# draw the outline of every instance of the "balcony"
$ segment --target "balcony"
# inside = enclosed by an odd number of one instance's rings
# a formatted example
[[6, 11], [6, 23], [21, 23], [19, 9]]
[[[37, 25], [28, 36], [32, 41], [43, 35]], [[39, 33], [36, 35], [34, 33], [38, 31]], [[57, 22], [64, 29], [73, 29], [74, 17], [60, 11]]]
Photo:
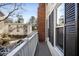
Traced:
[[38, 34], [39, 33], [35, 32], [28, 38], [24, 38], [23, 40], [25, 41], [23, 42], [19, 45], [6, 55], [7, 56], [51, 56], [51, 54], [48, 47], [46, 42], [41, 42], [43, 43], [38, 42]]
[[37, 45], [38, 40], [38, 36], [36, 31], [32, 36], [28, 38], [27, 38], [22, 39], [25, 41], [22, 43], [14, 49], [9, 53], [5, 56], [33, 56]]

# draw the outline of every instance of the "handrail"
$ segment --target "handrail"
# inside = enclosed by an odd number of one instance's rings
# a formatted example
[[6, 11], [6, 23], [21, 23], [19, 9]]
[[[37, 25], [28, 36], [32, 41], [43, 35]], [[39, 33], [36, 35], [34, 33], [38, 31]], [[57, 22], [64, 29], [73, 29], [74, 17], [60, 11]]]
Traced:
[[[34, 33], [31, 37], [28, 38], [24, 38], [24, 42], [19, 45], [19, 46], [16, 47], [17, 47], [5, 56], [14, 56], [15, 54], [18, 53], [20, 50], [24, 48], [25, 49], [25, 47], [30, 49], [30, 47], [29, 47], [32, 43], [30, 44], [30, 42], [32, 40], [32, 38], [34, 38], [33, 40], [35, 40], [34, 36], [37, 35], [37, 32]], [[36, 45], [37, 44], [37, 41], [35, 41], [36, 42], [36, 44], [34, 44], [34, 42], [33, 43], [34, 45]], [[35, 39], [37, 40], [38, 38]], [[27, 47], [25, 45], [27, 45]], [[36, 48], [36, 46], [35, 47]], [[28, 43], [29, 43], [29, 44]], [[25, 46], [25, 47], [24, 47]], [[34, 48], [34, 47], [33, 47]], [[29, 53], [28, 54], [29, 54]]]
[[8, 56], [12, 55], [13, 56], [16, 52], [17, 54], [17, 50], [18, 51], [28, 42], [26, 41], [22, 43], [22, 44], [18, 46], [12, 51], [8, 54], [6, 55]]
[[38, 32], [34, 33], [31, 37], [28, 38], [29, 42], [37, 33]]

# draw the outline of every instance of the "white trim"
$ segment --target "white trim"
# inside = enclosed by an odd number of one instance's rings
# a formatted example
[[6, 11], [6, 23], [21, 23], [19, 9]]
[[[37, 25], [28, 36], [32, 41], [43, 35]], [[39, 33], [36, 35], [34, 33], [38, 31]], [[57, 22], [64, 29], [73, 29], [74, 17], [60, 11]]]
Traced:
[[53, 57], [54, 56], [64, 56], [64, 55], [57, 47], [53, 47], [51, 43], [49, 42], [49, 38], [47, 38], [47, 44], [50, 51]]
[[64, 56], [64, 54], [56, 47], [54, 47], [57, 52], [60, 56]]
[[[56, 23], [57, 17], [56, 19], [57, 15], [57, 9], [61, 4], [62, 3], [58, 3], [54, 5], [51, 4], [51, 6], [50, 4], [51, 8], [50, 6], [51, 10], [46, 11], [49, 12], [47, 16], [49, 20], [49, 16], [53, 10], [54, 12], [54, 48], [50, 42], [48, 37], [45, 39], [47, 40], [47, 44], [52, 55], [59, 56], [63, 56], [64, 55], [56, 46]], [[49, 6], [48, 5], [48, 7], [49, 7]]]
[[[65, 26], [56, 26], [57, 18], [57, 8], [63, 3], [56, 5], [54, 16], [55, 16], [54, 21], [55, 22], [54, 25], [55, 25], [54, 30], [55, 30], [54, 33], [54, 42], [55, 42], [54, 46], [55, 48], [58, 52], [59, 53], [61, 54], [59, 55], [63, 55], [64, 52], [63, 53], [57, 48], [56, 43], [56, 28], [61, 27], [65, 28], [63, 27]], [[63, 48], [64, 46], [64, 34], [63, 36]], [[64, 28], [63, 30], [63, 35], [64, 33]], [[62, 49], [64, 50], [64, 48]], [[64, 18], [65, 18], [65, 17], [64, 16]]]
[[28, 39], [29, 42], [37, 33], [38, 32], [35, 33], [30, 37]]
[[51, 54], [53, 55], [51, 56], [56, 56], [55, 52], [53, 47], [49, 41], [49, 38], [47, 38], [47, 44]]

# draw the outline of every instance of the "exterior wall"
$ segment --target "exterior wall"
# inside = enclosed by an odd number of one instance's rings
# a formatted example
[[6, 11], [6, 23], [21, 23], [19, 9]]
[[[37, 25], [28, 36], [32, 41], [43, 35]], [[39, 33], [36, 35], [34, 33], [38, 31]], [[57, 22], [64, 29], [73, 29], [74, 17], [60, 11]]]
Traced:
[[[0, 21], [0, 33], [1, 35], [4, 31], [4, 21]], [[0, 16], [0, 20], [4, 19], [5, 16]]]
[[43, 42], [44, 40], [45, 42], [45, 4], [44, 3], [40, 3], [39, 5], [38, 12], [38, 31], [39, 41]]
[[0, 22], [0, 34], [4, 32], [3, 27], [4, 29], [4, 22]]
[[32, 25], [30, 24], [28, 24], [27, 29], [27, 34], [28, 36], [31, 32], [32, 34]]
[[[24, 29], [24, 24], [14, 23], [5, 23], [5, 30], [6, 32], [4, 33], [9, 33], [11, 35], [26, 35]], [[17, 26], [18, 26], [18, 27], [17, 28]], [[26, 26], [26, 28], [27, 28], [27, 27]], [[27, 32], [26, 31], [26, 33], [27, 33]]]

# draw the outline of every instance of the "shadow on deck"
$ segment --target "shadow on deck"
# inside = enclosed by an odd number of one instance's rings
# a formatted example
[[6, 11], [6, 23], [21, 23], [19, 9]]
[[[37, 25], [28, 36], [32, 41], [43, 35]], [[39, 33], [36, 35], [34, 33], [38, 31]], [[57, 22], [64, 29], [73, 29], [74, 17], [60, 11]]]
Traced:
[[46, 42], [38, 42], [35, 53], [35, 56], [51, 56], [51, 54], [48, 47]]

